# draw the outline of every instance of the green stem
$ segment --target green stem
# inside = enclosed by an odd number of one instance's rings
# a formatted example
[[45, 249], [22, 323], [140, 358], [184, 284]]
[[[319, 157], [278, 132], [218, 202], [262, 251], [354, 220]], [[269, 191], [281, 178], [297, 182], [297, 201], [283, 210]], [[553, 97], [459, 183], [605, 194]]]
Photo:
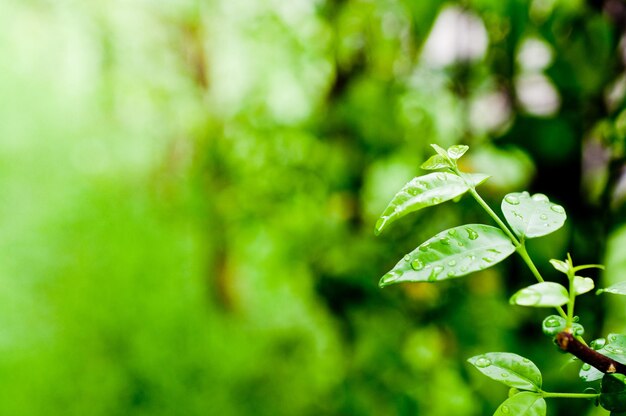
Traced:
[[479, 204], [492, 218], [496, 223], [505, 233], [511, 240], [517, 249], [521, 244], [521, 243], [499, 217], [491, 208], [482, 198], [473, 187], [470, 187], [470, 193]]
[[588, 393], [553, 393], [541, 391], [542, 396], [545, 398], [570, 398], [591, 399], [596, 398], [601, 395], [600, 394]]

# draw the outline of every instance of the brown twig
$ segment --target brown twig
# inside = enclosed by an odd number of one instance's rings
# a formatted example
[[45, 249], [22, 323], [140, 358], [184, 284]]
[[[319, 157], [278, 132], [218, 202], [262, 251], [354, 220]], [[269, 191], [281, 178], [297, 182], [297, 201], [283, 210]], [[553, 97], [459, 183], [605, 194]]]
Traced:
[[557, 333], [556, 340], [557, 345], [563, 350], [570, 353], [578, 358], [582, 361], [594, 367], [604, 373], [617, 373], [626, 374], [626, 365], [620, 363], [608, 357], [585, 345], [576, 339], [572, 333], [565, 331]]

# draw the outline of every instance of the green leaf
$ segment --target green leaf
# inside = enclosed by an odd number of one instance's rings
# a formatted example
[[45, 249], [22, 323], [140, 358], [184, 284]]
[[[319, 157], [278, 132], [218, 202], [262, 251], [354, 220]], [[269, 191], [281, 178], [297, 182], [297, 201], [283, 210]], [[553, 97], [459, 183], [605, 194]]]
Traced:
[[605, 374], [602, 380], [601, 392], [599, 400], [602, 407], [608, 410], [621, 412], [622, 411], [626, 411], [626, 376], [622, 374]]
[[536, 194], [531, 197], [527, 191], [520, 193], [511, 193], [506, 195], [502, 202], [501, 207], [503, 213], [511, 227], [519, 237], [526, 238], [532, 238], [546, 235], [562, 227], [566, 219], [565, 211], [562, 206], [549, 202], [548, 197], [543, 194]]
[[511, 397], [502, 403], [498, 408], [494, 414], [494, 416], [545, 416], [546, 414], [547, 408], [545, 400], [541, 395], [541, 394], [529, 392], [522, 392]]
[[580, 295], [588, 292], [592, 290], [595, 285], [592, 279], [587, 277], [575, 276], [574, 279], [574, 287], [576, 295]]
[[436, 144], [430, 144], [430, 145], [436, 152], [439, 155], [445, 159], [449, 158], [448, 157], [448, 154], [446, 150], [445, 150], [440, 146]]
[[556, 307], [564, 305], [569, 301], [569, 297], [567, 289], [563, 285], [553, 282], [541, 282], [522, 289], [515, 293], [510, 299], [510, 303], [522, 306], [543, 307]]
[[550, 262], [556, 270], [557, 270], [567, 275], [570, 269], [570, 267], [568, 263], [564, 261], [553, 259], [551, 259]]
[[440, 155], [433, 155], [421, 165], [421, 168], [425, 170], [436, 170], [444, 168], [453, 168], [452, 164], [445, 158]]
[[493, 266], [515, 252], [515, 247], [502, 230], [491, 226], [479, 224], [469, 224], [450, 229], [439, 233], [425, 242], [398, 262], [393, 269], [382, 277], [380, 283], [381, 287], [400, 282], [433, 282], [458, 277]]
[[447, 151], [447, 155], [452, 159], [457, 160], [464, 155], [469, 148], [469, 146], [465, 145], [456, 145], [449, 147]]
[[542, 377], [540, 372], [536, 365], [528, 359], [512, 353], [502, 352], [494, 352], [472, 357], [467, 360], [481, 372], [487, 376], [508, 386], [523, 390], [540, 391], [542, 383]]
[[603, 289], [599, 289], [596, 293], [599, 294], [604, 293], [608, 293], [622, 295], [626, 295], [626, 281], [622, 282], [619, 282], [615, 284]]
[[377, 236], [390, 223], [408, 214], [430, 206], [436, 205], [455, 198], [463, 194], [469, 190], [471, 185], [475, 186], [488, 178], [488, 176], [483, 174], [475, 174], [467, 175], [465, 179], [450, 173], [441, 172], [437, 173], [433, 173], [414, 178], [403, 187], [393, 198], [377, 222], [375, 232]]

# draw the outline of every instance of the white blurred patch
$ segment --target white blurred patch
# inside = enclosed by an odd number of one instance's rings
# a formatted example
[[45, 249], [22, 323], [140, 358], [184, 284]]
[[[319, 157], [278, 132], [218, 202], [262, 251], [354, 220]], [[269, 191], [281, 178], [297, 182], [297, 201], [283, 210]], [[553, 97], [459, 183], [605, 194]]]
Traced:
[[623, 73], [606, 88], [604, 96], [606, 105], [609, 110], [612, 111], [616, 110], [619, 105], [624, 99], [626, 95], [626, 74]]
[[496, 91], [491, 91], [474, 98], [470, 105], [470, 122], [473, 130], [481, 132], [488, 132], [497, 130], [503, 127], [510, 121], [511, 115], [511, 105], [505, 93]]
[[515, 86], [517, 93], [517, 97], [519, 102], [526, 112], [538, 116], [550, 116], [556, 113], [560, 105], [560, 97], [556, 89], [548, 78], [542, 74], [522, 74], [515, 79]]
[[421, 57], [424, 62], [435, 67], [442, 67], [456, 63], [477, 60], [484, 56], [488, 45], [488, 35], [482, 20], [476, 15], [456, 6], [451, 6], [443, 9], [437, 18], [426, 42]]
[[517, 63], [523, 71], [535, 71], [540, 72], [547, 68], [551, 63], [553, 59], [553, 52], [549, 45], [545, 41], [535, 38], [526, 38], [521, 44], [517, 56]]

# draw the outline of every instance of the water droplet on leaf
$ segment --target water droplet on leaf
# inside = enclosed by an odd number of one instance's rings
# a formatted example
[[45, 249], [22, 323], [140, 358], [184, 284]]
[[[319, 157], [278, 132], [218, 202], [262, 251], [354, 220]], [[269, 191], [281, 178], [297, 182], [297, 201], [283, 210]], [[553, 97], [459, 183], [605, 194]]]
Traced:
[[492, 362], [491, 361], [490, 359], [484, 357], [480, 357], [474, 363], [476, 367], [483, 368], [490, 366]]
[[502, 413], [507, 414], [511, 411], [510, 410], [508, 406], [504, 405], [501, 408]]
[[442, 199], [438, 197], [434, 197], [431, 199], [431, 203], [434, 204], [438, 204], [442, 202]]
[[419, 194], [419, 191], [415, 188], [410, 188], [409, 187], [408, 192], [411, 196], [415, 196]]
[[604, 338], [598, 338], [590, 343], [590, 347], [595, 350], [598, 350], [603, 348], [606, 344], [606, 339]]
[[493, 261], [493, 259], [489, 257], [484, 257], [481, 259], [487, 263], [492, 263]]
[[540, 217], [540, 219], [545, 221], [546, 220], [548, 219], [547, 215], [543, 214], [541, 214]]
[[508, 195], [505, 197], [505, 201], [510, 204], [513, 205], [518, 205], [520, 202], [518, 197], [512, 195]]
[[381, 279], [381, 285], [383, 285], [391, 283], [397, 280], [402, 276], [402, 272], [398, 271], [391, 271], [383, 276]]
[[590, 365], [586, 363], [584, 364], [583, 364], [581, 368], [582, 368], [583, 371], [589, 371], [591, 369], [591, 365]]
[[446, 245], [450, 245], [450, 240], [447, 238], [445, 237], [440, 240], [440, 242], [441, 244]]
[[456, 236], [457, 232], [457, 230], [455, 229], [450, 229], [452, 230], [448, 230], [448, 235], [453, 236], [451, 237]]
[[557, 327], [561, 325], [561, 323], [559, 319], [555, 317], [548, 317], [544, 322], [544, 326], [551, 328], [553, 328]]
[[453, 277], [455, 276], [455, 272], [451, 270], [451, 272], [450, 270], [447, 274], [448, 277]]
[[429, 276], [428, 280], [430, 281], [434, 281], [438, 278], [436, 277], [445, 269], [441, 266], [435, 266], [432, 270]]
[[563, 207], [559, 205], [553, 205], [549, 208], [553, 211], [557, 213], [561, 214], [565, 213], [565, 211]]
[[420, 244], [419, 249], [420, 251], [425, 252], [429, 250], [430, 246], [430, 244], [429, 243], [425, 243], [421, 245]]
[[547, 196], [544, 194], [538, 193], [534, 195], [533, 194], [532, 199], [535, 201], [540, 202], [544, 202], [549, 200]]
[[410, 261], [411, 258], [410, 255], [406, 254], [408, 255], [405, 255], [403, 259], [407, 262]]
[[411, 266], [413, 270], [418, 271], [423, 269], [424, 267], [423, 263], [420, 260], [416, 259], [411, 262]]
[[448, 262], [448, 266], [451, 266], [452, 267], [456, 265], [457, 264], [456, 260], [452, 260]]
[[479, 236], [477, 232], [472, 229], [468, 227], [466, 230], [468, 234], [468, 238], [471, 240], [476, 240]]

